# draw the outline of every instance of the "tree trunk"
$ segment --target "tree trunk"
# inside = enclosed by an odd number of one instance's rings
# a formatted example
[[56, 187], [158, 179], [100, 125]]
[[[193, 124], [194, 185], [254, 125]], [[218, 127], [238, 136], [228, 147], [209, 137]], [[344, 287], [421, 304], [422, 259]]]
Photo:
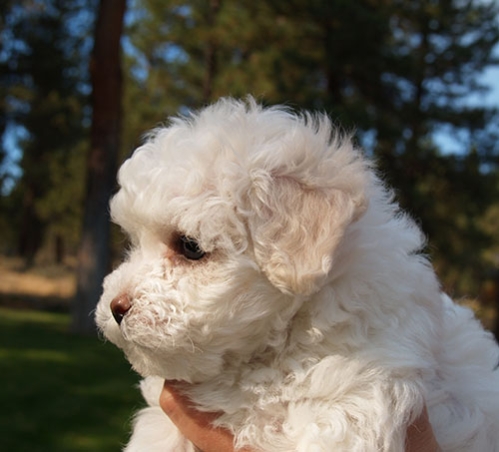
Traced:
[[65, 254], [65, 243], [63, 235], [61, 233], [57, 233], [55, 237], [55, 261], [57, 264], [61, 264], [64, 262]]
[[[495, 320], [495, 324], [493, 328], [493, 332], [497, 342], [498, 342], [499, 345], [499, 271], [495, 271], [494, 286], [494, 291], [496, 314]], [[499, 362], [498, 365], [499, 367]]]
[[43, 235], [44, 235], [45, 225], [36, 213], [35, 204], [35, 198], [36, 188], [34, 188], [33, 184], [28, 182], [23, 198], [21, 223], [18, 246], [18, 253], [24, 260], [24, 265], [26, 269], [32, 267], [37, 253], [41, 246]]
[[72, 321], [71, 330], [76, 333], [87, 334], [94, 334], [96, 329], [92, 313], [102, 292], [102, 282], [110, 267], [110, 259], [109, 244], [110, 228], [108, 210], [108, 203], [114, 185], [120, 140], [122, 112], [121, 107], [122, 83], [120, 42], [123, 28], [123, 19], [127, 0], [101, 0], [96, 24], [94, 46], [90, 68], [93, 91], [92, 96], [93, 115], [91, 133], [91, 145], [87, 160], [87, 184], [81, 243], [78, 253], [77, 289], [72, 308]]
[[207, 104], [212, 101], [214, 81], [218, 70], [217, 63], [217, 59], [218, 45], [217, 40], [213, 37], [216, 20], [218, 14], [221, 6], [221, 0], [210, 0], [208, 7], [207, 22], [211, 36], [206, 45], [204, 57], [205, 61], [205, 73], [203, 83], [203, 104]]

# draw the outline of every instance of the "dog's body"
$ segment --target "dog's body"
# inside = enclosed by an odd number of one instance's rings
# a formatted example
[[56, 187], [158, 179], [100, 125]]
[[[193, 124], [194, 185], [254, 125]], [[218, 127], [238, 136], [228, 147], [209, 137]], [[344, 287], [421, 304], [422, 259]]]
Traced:
[[427, 406], [436, 437], [444, 451], [499, 452], [499, 390], [499, 348], [467, 309], [457, 306], [443, 294], [427, 260], [419, 254], [424, 242], [421, 232], [407, 216], [402, 215], [372, 169], [347, 140], [336, 137], [326, 117], [295, 116], [282, 109], [263, 109], [254, 103], [223, 100], [188, 119], [175, 119], [169, 127], [159, 129], [122, 167], [118, 176], [121, 188], [111, 204], [113, 218], [130, 235], [133, 246], [128, 259], [106, 279], [96, 318], [104, 335], [124, 350], [133, 367], [145, 378], [141, 388], [150, 406], [139, 413], [127, 452], [191, 451], [195, 448], [181, 436], [157, 404], [164, 378], [192, 382], [185, 391], [200, 410], [223, 413], [215, 422], [233, 432], [237, 446], [248, 445], [263, 451], [403, 451], [407, 425]]

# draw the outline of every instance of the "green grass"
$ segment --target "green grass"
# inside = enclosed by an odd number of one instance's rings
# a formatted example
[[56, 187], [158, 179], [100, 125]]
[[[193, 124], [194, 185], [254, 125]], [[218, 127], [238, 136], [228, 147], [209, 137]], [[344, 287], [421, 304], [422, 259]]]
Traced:
[[120, 351], [110, 344], [97, 339], [78, 337], [68, 333], [69, 317], [65, 314], [15, 310], [0, 308], [0, 424], [2, 431], [0, 438], [0, 451], [55, 452], [118, 451], [127, 440], [132, 413], [143, 405], [136, 385], [140, 378], [133, 372]]

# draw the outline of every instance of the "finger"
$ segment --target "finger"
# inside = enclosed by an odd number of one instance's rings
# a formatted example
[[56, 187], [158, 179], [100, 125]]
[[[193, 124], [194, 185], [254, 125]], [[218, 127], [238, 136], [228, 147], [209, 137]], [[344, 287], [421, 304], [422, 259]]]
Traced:
[[204, 452], [234, 452], [233, 441], [232, 435], [224, 429], [213, 427], [212, 423], [219, 415], [215, 413], [211, 413], [201, 412], [195, 409], [189, 399], [178, 390], [175, 386], [168, 382], [166, 382], [160, 398], [160, 405], [163, 410], [177, 427], [181, 433], [197, 447]]
[[441, 450], [435, 438], [426, 407], [421, 414], [407, 429], [406, 444], [406, 452], [440, 452]]

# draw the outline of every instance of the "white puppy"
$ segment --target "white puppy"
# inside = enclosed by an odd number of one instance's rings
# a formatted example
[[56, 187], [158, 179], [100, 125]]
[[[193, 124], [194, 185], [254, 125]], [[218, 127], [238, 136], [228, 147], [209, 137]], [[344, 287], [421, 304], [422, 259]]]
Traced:
[[246, 102], [225, 99], [187, 118], [174, 118], [168, 127], [157, 129], [121, 168], [118, 176], [121, 188], [110, 204], [113, 220], [129, 234], [132, 244], [127, 260], [107, 277], [96, 314], [97, 324], [107, 338], [124, 350], [135, 370], [145, 377], [141, 388], [150, 407], [139, 412], [127, 451], [191, 451], [195, 448], [181, 436], [157, 404], [164, 378], [190, 382], [188, 395], [200, 410], [223, 413], [216, 422], [233, 433], [237, 446], [248, 445], [263, 451], [403, 451], [407, 425], [427, 406], [436, 437], [444, 451], [499, 452], [499, 350], [491, 335], [483, 330], [470, 311], [452, 303], [441, 291], [431, 266], [420, 253], [424, 240], [418, 226], [400, 211], [370, 165], [346, 138], [339, 137], [325, 116], [295, 115], [282, 108], [262, 108], [250, 99]]

